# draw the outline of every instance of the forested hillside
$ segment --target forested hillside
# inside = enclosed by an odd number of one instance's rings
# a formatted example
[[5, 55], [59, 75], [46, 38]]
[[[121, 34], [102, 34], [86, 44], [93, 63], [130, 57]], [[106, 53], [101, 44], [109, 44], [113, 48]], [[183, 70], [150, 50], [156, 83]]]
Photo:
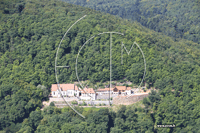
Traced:
[[126, 19], [135, 20], [142, 24], [144, 26], [154, 30], [158, 32], [161, 32], [172, 37], [176, 38], [184, 38], [190, 40], [191, 40], [200, 44], [200, 1], [198, 0], [189, 0], [191, 1], [185, 0], [62, 0], [73, 4], [79, 5], [108, 13], [119, 16]]
[[[57, 132], [63, 130], [66, 132], [106, 132], [112, 131], [113, 133], [120, 132], [182, 132], [199, 132], [200, 128], [196, 125], [200, 124], [199, 112], [200, 76], [200, 48], [199, 44], [186, 40], [174, 41], [172, 38], [148, 29], [135, 22], [133, 23], [108, 14], [59, 1], [51, 0], [25, 0], [12, 2], [10, 1], [1, 2], [0, 30], [0, 112], [0, 130], [15, 132], [32, 132], [37, 130], [37, 132]], [[139, 84], [142, 78], [144, 69], [144, 64], [142, 56], [137, 47], [134, 47], [129, 56], [125, 51], [123, 55], [124, 61], [121, 66], [121, 41], [123, 41], [129, 51], [134, 41], [138, 43], [143, 51], [145, 56], [147, 68], [146, 75], [144, 82], [159, 89], [159, 93], [152, 92], [149, 98], [143, 101], [145, 108], [134, 107], [127, 110], [122, 107], [121, 113], [115, 114], [105, 108], [95, 113], [88, 113], [87, 118], [83, 120], [74, 114], [70, 109], [64, 112], [54, 107], [50, 107], [43, 111], [38, 111], [41, 106], [41, 101], [47, 98], [51, 84], [56, 83], [54, 70], [55, 66], [55, 58], [57, 48], [64, 34], [73, 23], [84, 15], [88, 15], [73, 27], [64, 39], [58, 54], [58, 65], [69, 65], [71, 69], [59, 69], [59, 79], [60, 83], [67, 83], [77, 81], [75, 70], [75, 66], [77, 54], [84, 42], [94, 35], [104, 32], [113, 31], [124, 33], [124, 37], [118, 36], [113, 34], [112, 58], [113, 80], [121, 80], [130, 81], [137, 85]], [[94, 38], [85, 46], [79, 56], [78, 63], [78, 72], [81, 80], [89, 80], [94, 83], [98, 81], [102, 82], [109, 81], [110, 45], [110, 35], [106, 34]], [[158, 128], [155, 126], [163, 124], [175, 124], [177, 128]], [[97, 116], [105, 115], [105, 117], [97, 117]]]

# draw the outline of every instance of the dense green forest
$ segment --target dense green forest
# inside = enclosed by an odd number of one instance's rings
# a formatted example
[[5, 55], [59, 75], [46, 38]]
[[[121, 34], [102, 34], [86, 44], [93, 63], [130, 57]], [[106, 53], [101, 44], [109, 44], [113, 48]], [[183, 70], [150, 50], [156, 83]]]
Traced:
[[[54, 0], [27, 0], [7, 1], [1, 1], [0, 12], [0, 114], [0, 130], [11, 132], [55, 132], [114, 132], [112, 133], [122, 132], [200, 132], [200, 116], [199, 112], [200, 76], [200, 45], [191, 41], [182, 39], [174, 41], [173, 39], [167, 36], [148, 29], [135, 22], [130, 22], [121, 18], [91, 9]], [[145, 56], [147, 68], [146, 75], [144, 82], [150, 87], [158, 88], [160, 93], [152, 92], [149, 97], [143, 100], [144, 108], [136, 107], [121, 107], [117, 113], [107, 109], [86, 113], [80, 108], [78, 110], [86, 115], [86, 119], [82, 119], [69, 109], [61, 110], [52, 106], [40, 111], [42, 100], [46, 100], [49, 93], [51, 84], [56, 83], [54, 70], [55, 66], [55, 59], [57, 48], [64, 34], [73, 23], [84, 15], [88, 15], [73, 27], [64, 39], [58, 54], [58, 65], [69, 65], [71, 69], [59, 69], [59, 79], [60, 83], [67, 83], [77, 81], [75, 70], [76, 57], [83, 43], [93, 36], [103, 32], [114, 31], [124, 33], [124, 37], [113, 34], [112, 44], [112, 58], [113, 80], [130, 81], [135, 84], [139, 84], [142, 78], [144, 69], [144, 63], [140, 51], [135, 45], [129, 56], [125, 51], [123, 55], [123, 64], [121, 64], [121, 43], [122, 40], [129, 52], [134, 40], [138, 43], [143, 51]], [[110, 34], [105, 34], [101, 36], [97, 36], [89, 42], [81, 51], [78, 60], [78, 73], [81, 80], [89, 80], [94, 83], [99, 82], [109, 81], [110, 45]], [[156, 128], [162, 124], [175, 124], [176, 128]]]
[[80, 112], [82, 113], [87, 117], [84, 119], [68, 108], [66, 108], [60, 109], [53, 106], [49, 106], [42, 111], [38, 110], [34, 111], [30, 113], [30, 117], [24, 120], [21, 127], [23, 127], [17, 132], [19, 133], [30, 132], [34, 130], [38, 133], [72, 133], [105, 133], [109, 132], [113, 133], [136, 132], [144, 132], [148, 130], [148, 132], [151, 132], [155, 130], [154, 127], [151, 116], [148, 116], [144, 115], [146, 111], [141, 108], [136, 108], [132, 106], [121, 106], [116, 112], [111, 110], [108, 108], [104, 108], [97, 110], [99, 111], [94, 111], [91, 107], [87, 112], [82, 108], [75, 108]]
[[189, 0], [191, 1], [185, 0], [62, 0], [73, 4], [79, 5], [108, 13], [119, 16], [126, 19], [135, 20], [140, 23], [144, 26], [154, 30], [158, 32], [161, 32], [165, 34], [175, 38], [176, 39], [180, 38], [184, 38], [190, 40], [191, 40], [200, 44], [200, 1], [198, 0]]

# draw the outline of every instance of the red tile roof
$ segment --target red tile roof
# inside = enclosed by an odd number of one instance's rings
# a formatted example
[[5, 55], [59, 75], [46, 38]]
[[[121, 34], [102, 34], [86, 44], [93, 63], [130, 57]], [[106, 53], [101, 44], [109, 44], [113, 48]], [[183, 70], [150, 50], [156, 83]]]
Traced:
[[82, 89], [81, 93], [85, 93], [85, 92], [89, 93], [93, 93], [94, 95], [95, 91], [94, 92], [93, 88], [84, 88], [84, 92]]
[[105, 88], [103, 89], [98, 89], [98, 91], [109, 91], [109, 90], [113, 91], [114, 88]]
[[[78, 90], [78, 87], [76, 85], [72, 84], [59, 84], [62, 91], [72, 90], [76, 89], [74, 90]], [[58, 87], [58, 85], [56, 84], [52, 84], [51, 89], [51, 91], [57, 91]]]
[[126, 91], [127, 90], [131, 90], [131, 87], [127, 87]]
[[115, 88], [117, 88], [119, 90], [126, 90], [126, 86], [115, 86]]
[[[131, 90], [131, 87], [121, 86], [114, 86], [116, 87], [112, 88], [111, 89], [112, 92], [114, 89], [115, 88], [121, 91], [130, 90]], [[104, 89], [98, 89], [98, 91], [109, 91], [110, 89], [111, 88], [106, 88]]]

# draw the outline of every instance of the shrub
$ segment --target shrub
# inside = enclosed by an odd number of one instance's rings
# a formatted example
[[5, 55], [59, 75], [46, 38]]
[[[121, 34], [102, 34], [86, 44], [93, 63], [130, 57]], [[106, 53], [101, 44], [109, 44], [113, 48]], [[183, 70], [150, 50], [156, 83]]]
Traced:
[[50, 106], [55, 106], [54, 102], [52, 102], [51, 101]]
[[71, 104], [76, 105], [78, 105], [78, 102], [74, 100], [74, 101], [71, 102]]
[[84, 106], [88, 106], [87, 105], [84, 100], [82, 105]]
[[7, 8], [5, 8], [3, 12], [5, 14], [9, 14], [9, 9]]
[[107, 104], [103, 103], [102, 102], [102, 106], [105, 106]]
[[141, 107], [140, 106], [137, 110], [139, 111], [137, 112], [142, 112], [143, 111]]

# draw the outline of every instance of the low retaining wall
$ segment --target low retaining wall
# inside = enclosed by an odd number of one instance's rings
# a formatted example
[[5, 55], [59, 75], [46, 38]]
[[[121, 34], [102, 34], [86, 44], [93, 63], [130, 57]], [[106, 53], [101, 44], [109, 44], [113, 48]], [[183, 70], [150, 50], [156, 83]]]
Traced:
[[129, 105], [137, 102], [141, 100], [143, 100], [143, 98], [148, 96], [148, 94], [136, 94], [138, 95], [126, 96], [118, 96], [113, 98], [113, 103], [114, 105], [118, 105], [122, 104], [125, 105]]
[[[69, 97], [71, 98], [67, 97], [64, 97], [65, 101], [70, 101], [77, 100], [75, 101], [80, 100], [76, 97]], [[50, 102], [55, 101], [64, 101], [63, 98], [56, 98], [53, 97], [49, 98], [49, 100]]]
[[[92, 107], [93, 105], [98, 106], [100, 103], [103, 107], [104, 104], [106, 106], [110, 104], [110, 102], [108, 101], [85, 101], [85, 102], [88, 106], [90, 104]], [[67, 107], [69, 105], [66, 103], [55, 103], [55, 106], [59, 108]], [[78, 104], [82, 104], [84, 102], [82, 101], [78, 101]], [[75, 105], [73, 105], [71, 104], [70, 102], [70, 105], [73, 106]], [[112, 100], [111, 103], [112, 105]], [[76, 104], [75, 107], [76, 106], [77, 106]]]
[[[103, 95], [98, 94], [97, 97], [97, 99], [109, 99], [109, 94], [101, 94]], [[111, 98], [113, 98], [119, 95], [117, 94], [111, 94], [111, 96], [110, 94]]]

